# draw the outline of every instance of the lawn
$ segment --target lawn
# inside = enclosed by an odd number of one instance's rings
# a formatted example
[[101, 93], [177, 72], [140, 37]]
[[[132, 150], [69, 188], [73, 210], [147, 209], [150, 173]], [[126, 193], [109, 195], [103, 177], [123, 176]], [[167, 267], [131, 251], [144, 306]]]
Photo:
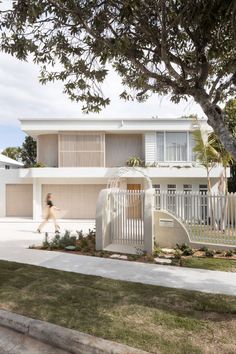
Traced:
[[181, 258], [181, 266], [185, 267], [194, 268], [223, 271], [232, 272], [236, 272], [236, 260], [232, 259], [207, 258], [195, 257], [190, 257], [186, 258]]
[[113, 280], [98, 277], [60, 271], [4, 261], [0, 261], [0, 301], [2, 308], [8, 309], [14, 312], [60, 325], [133, 346], [154, 353], [176, 354], [215, 353], [236, 353], [236, 297], [209, 294]]

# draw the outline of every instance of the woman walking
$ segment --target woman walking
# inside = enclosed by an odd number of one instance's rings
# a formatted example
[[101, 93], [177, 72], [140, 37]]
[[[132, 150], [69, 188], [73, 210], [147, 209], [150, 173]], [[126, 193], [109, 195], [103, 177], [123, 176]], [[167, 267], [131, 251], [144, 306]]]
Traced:
[[40, 234], [42, 229], [50, 219], [52, 219], [54, 224], [55, 229], [55, 233], [59, 232], [60, 227], [57, 223], [55, 215], [55, 210], [59, 210], [61, 209], [57, 208], [53, 205], [52, 198], [52, 193], [48, 193], [46, 199], [46, 215], [45, 219], [39, 226], [37, 230], [38, 234], [39, 232]]

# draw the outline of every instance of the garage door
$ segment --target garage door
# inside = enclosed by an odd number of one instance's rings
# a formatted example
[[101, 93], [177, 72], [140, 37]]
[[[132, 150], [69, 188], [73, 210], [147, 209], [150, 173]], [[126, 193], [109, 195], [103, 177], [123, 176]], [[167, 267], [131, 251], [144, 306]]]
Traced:
[[6, 187], [6, 216], [13, 217], [32, 217], [33, 213], [33, 188], [32, 184], [7, 184]]
[[104, 185], [66, 185], [60, 184], [56, 185], [42, 185], [42, 199], [45, 207], [45, 200], [47, 193], [53, 193], [53, 201], [54, 205], [61, 209], [62, 209], [61, 214], [59, 211], [58, 216], [62, 218], [80, 219], [94, 219], [96, 215], [96, 205], [98, 197], [99, 192], [107, 186]]

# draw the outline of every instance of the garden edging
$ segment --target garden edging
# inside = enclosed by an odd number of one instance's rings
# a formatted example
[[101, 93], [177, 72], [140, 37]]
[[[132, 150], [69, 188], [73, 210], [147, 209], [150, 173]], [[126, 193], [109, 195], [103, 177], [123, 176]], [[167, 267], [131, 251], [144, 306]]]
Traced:
[[37, 320], [13, 313], [9, 311], [0, 309], [0, 325], [6, 327], [10, 328], [18, 332], [25, 334], [38, 340], [51, 345], [67, 351], [73, 354], [145, 354], [149, 354], [147, 352], [137, 349], [118, 343], [110, 341], [87, 334], [66, 328], [43, 321]]

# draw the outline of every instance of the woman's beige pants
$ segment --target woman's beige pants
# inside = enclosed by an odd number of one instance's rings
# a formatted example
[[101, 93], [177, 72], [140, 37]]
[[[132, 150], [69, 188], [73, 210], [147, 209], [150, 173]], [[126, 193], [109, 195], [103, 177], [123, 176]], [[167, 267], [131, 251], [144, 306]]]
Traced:
[[44, 221], [42, 222], [38, 228], [38, 230], [40, 230], [41, 232], [42, 229], [50, 219], [53, 221], [55, 229], [55, 231], [58, 231], [59, 230], [59, 226], [57, 224], [56, 218], [54, 212], [53, 207], [49, 208], [48, 206], [47, 214]]

